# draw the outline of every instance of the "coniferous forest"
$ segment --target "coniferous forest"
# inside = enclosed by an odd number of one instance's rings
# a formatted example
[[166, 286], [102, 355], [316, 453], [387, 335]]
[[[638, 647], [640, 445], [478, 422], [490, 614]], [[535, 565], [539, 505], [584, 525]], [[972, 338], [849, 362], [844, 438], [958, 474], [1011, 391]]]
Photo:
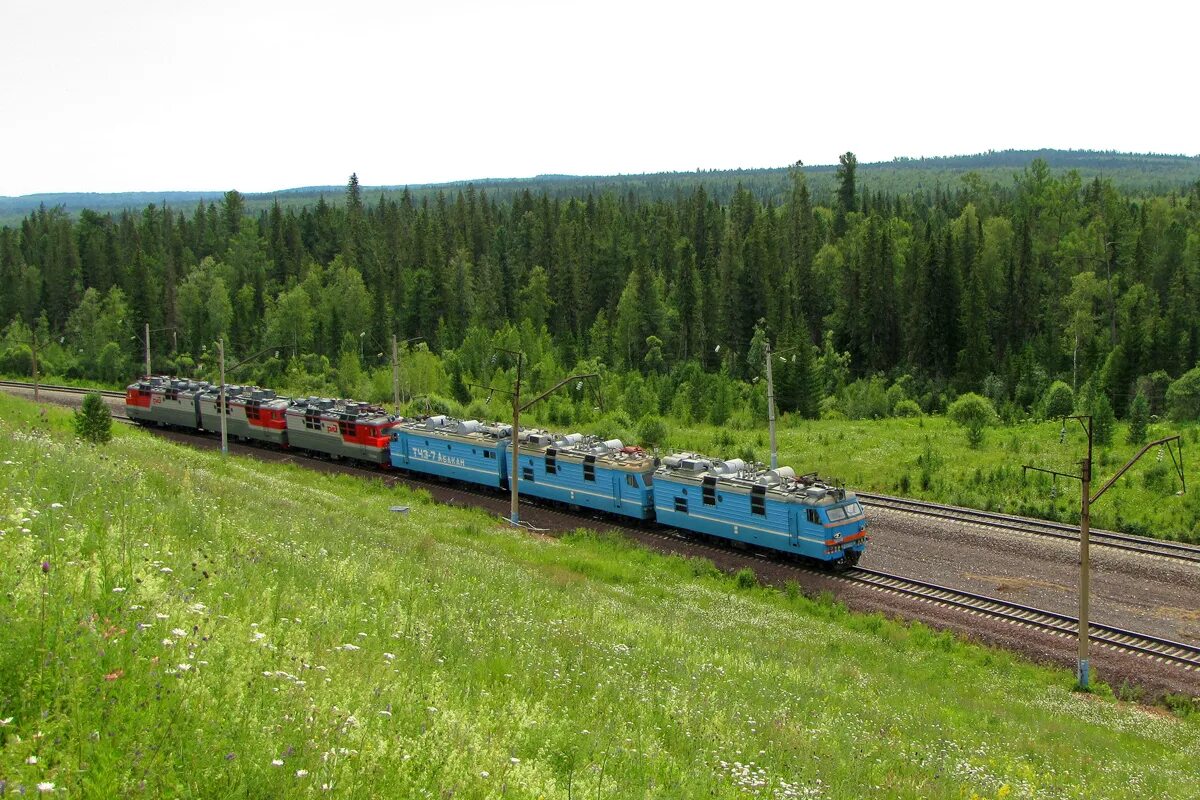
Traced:
[[[29, 375], [35, 341], [42, 373], [121, 383], [143, 372], [142, 331], [150, 323], [154, 371], [214, 377], [216, 341], [224, 339], [229, 363], [254, 357], [231, 379], [311, 392], [336, 392], [381, 401], [391, 397], [391, 337], [403, 341], [404, 391], [468, 405], [513, 381], [512, 363], [496, 349], [523, 350], [534, 390], [573, 372], [602, 372], [605, 397], [620, 401], [633, 420], [647, 414], [721, 424], [742, 405], [761, 405], [764, 345], [783, 355], [774, 368], [780, 410], [802, 416], [876, 417], [943, 410], [958, 394], [979, 392], [1009, 420], [1082, 406], [1102, 414], [1170, 414], [1195, 419], [1200, 388], [1200, 183], [1150, 191], [1053, 171], [1037, 158], [1001, 182], [970, 173], [950, 188], [891, 193], [859, 180], [854, 154], [841, 155], [832, 190], [815, 199], [802, 169], [793, 168], [783, 200], [738, 185], [720, 201], [701, 184], [668, 198], [631, 189], [565, 196], [527, 190], [496, 196], [472, 186], [437, 194], [400, 192], [368, 202], [353, 175], [343, 195], [298, 208], [278, 204], [252, 214], [238, 191], [186, 211], [157, 205], [112, 214], [42, 207], [0, 233], [0, 372]], [[553, 401], [555, 420], [568, 424], [588, 416], [594, 400], [577, 390]]]

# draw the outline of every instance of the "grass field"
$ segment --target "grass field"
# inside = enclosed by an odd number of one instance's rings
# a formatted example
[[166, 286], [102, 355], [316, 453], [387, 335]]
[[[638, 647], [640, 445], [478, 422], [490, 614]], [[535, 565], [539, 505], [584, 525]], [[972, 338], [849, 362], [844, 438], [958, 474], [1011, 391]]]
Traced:
[[1072, 675], [875, 616], [854, 616], [830, 601], [741, 584], [703, 562], [656, 556], [619, 541], [579, 534], [560, 541], [513, 532], [482, 513], [436, 507], [423, 495], [354, 479], [189, 450], [129, 429], [102, 449], [76, 443], [65, 428], [66, 413], [0, 397], [0, 794], [51, 792], [64, 796], [558, 798], [800, 798], [1197, 797], [1200, 718], [1184, 704], [1175, 713], [1116, 702], [1104, 688], [1090, 696], [1071, 692]]

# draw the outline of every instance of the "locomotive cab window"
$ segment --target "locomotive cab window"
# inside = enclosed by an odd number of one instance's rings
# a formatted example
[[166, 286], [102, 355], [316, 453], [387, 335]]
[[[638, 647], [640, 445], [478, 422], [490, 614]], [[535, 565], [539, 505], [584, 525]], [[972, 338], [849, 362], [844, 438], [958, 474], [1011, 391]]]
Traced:
[[827, 515], [830, 522], [834, 522], [844, 520], [846, 517], [846, 509], [841, 507], [832, 507], [827, 510]]
[[633, 488], [637, 488], [638, 485], [636, 476], [629, 474], [626, 477], [626, 481], [627, 485]]
[[585, 460], [583, 466], [583, 476], [585, 481], [595, 482], [595, 466], [594, 461], [595, 457], [590, 455], [585, 457]]
[[809, 522], [813, 524], [820, 525], [821, 521], [818, 511], [811, 508], [806, 511], [808, 523]]

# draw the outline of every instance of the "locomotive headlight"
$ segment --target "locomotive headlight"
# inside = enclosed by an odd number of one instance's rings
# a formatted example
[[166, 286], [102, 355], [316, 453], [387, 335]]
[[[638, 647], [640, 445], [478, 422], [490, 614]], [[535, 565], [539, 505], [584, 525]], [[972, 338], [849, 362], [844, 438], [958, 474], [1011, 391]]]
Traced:
[[842, 537], [842, 531], [838, 531], [834, 533], [833, 537], [835, 541], [841, 539]]

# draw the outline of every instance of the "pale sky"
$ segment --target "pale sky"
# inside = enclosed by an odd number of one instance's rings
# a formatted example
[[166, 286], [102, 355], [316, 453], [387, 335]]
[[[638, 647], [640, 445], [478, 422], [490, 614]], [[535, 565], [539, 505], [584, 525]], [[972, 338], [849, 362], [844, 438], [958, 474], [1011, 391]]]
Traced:
[[1200, 154], [1200, 5], [1194, 2], [846, 2], [593, 2], [312, 2], [150, 1], [0, 0], [0, 197], [44, 192], [210, 190], [266, 191], [312, 185], [343, 185], [353, 171], [364, 185], [394, 185], [559, 173], [590, 175], [835, 163], [839, 153], [853, 149], [860, 162], [1038, 147]]

